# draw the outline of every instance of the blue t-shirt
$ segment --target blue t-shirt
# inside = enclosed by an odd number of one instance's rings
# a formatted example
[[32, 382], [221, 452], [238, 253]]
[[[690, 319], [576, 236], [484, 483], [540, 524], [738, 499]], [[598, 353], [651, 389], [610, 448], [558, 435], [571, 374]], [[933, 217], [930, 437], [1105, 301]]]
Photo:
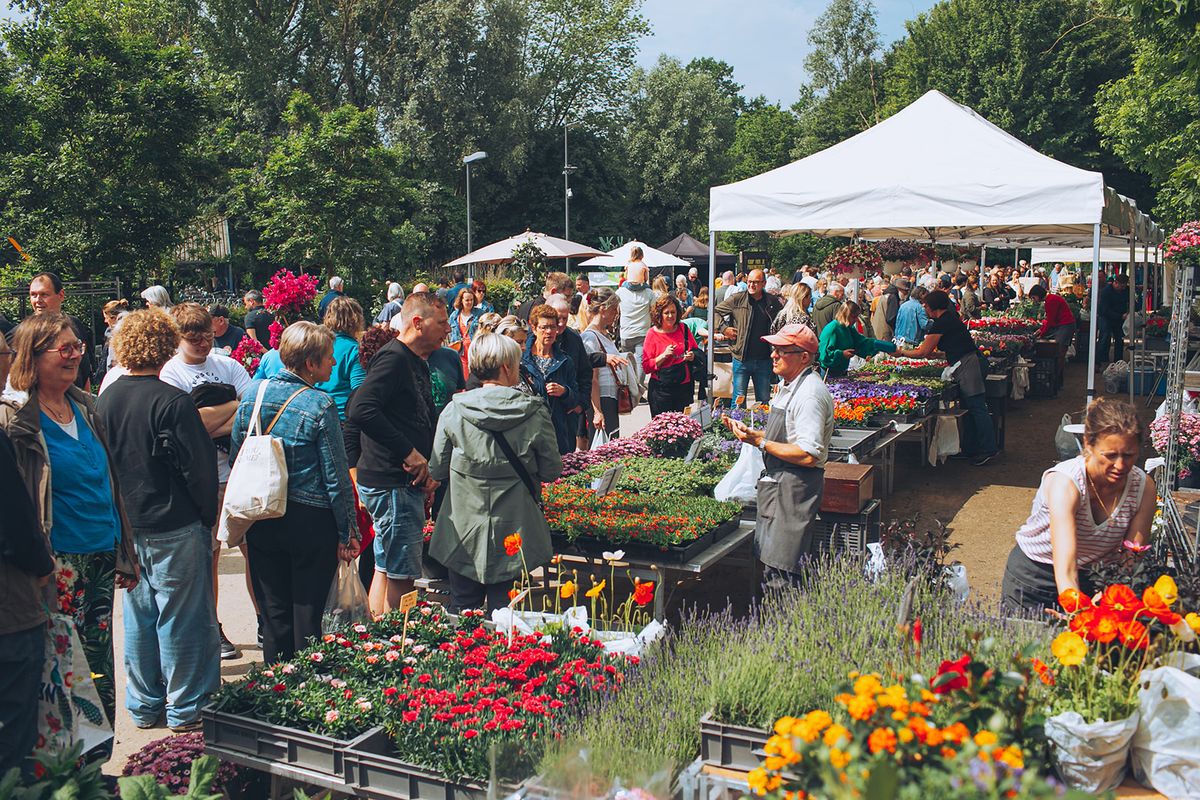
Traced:
[[278, 349], [271, 349], [260, 358], [259, 365], [253, 377], [256, 380], [262, 380], [269, 379], [278, 375], [284, 368], [279, 353]]
[[114, 502], [106, 453], [75, 403], [69, 400], [74, 408], [77, 439], [73, 438], [45, 412], [41, 413], [42, 434], [47, 446], [51, 470], [52, 504], [51, 544], [56, 552], [82, 554], [114, 550], [119, 537], [120, 525]]

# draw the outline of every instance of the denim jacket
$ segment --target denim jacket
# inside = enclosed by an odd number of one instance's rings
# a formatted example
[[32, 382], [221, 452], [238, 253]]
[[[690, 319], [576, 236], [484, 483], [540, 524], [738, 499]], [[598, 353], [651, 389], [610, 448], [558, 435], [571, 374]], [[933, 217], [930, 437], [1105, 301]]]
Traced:
[[[336, 405], [331, 396], [312, 387], [290, 371], [285, 369], [268, 380], [260, 413], [263, 433], [281, 407], [296, 390], [307, 387], [312, 391], [302, 391], [288, 406], [271, 431], [272, 435], [282, 440], [288, 471], [288, 500], [310, 506], [332, 509], [339, 541], [346, 544], [352, 536], [357, 537], [356, 516], [348, 465]], [[234, 462], [249, 431], [253, 409], [261, 381], [256, 381], [245, 391], [232, 426], [230, 464]]]

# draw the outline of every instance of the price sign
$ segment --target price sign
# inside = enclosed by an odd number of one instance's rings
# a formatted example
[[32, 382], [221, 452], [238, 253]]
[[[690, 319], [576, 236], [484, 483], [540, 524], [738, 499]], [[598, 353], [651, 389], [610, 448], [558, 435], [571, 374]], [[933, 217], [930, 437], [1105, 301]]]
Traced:
[[713, 417], [713, 413], [712, 408], [707, 405], [700, 405], [688, 415], [693, 419], [697, 421], [702, 427], [706, 428], [712, 423]]
[[609, 493], [619, 480], [623, 467], [618, 464], [608, 469], [598, 478], [593, 482], [592, 487], [598, 497], [602, 497]]
[[692, 444], [685, 457], [685, 463], [692, 463], [697, 456], [702, 443], [702, 439], [698, 438]]
[[403, 629], [401, 636], [401, 644], [400, 653], [403, 654], [407, 638], [407, 629], [409, 621], [409, 615], [412, 609], [416, 606], [418, 598], [418, 592], [414, 590], [402, 596], [399, 603], [398, 608], [404, 615]]

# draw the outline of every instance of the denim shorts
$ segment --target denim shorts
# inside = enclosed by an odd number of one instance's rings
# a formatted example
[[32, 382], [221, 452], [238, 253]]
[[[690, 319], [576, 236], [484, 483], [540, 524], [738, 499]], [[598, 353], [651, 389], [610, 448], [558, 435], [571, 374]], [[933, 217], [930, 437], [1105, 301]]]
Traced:
[[364, 506], [372, 517], [376, 534], [374, 542], [375, 569], [393, 579], [416, 579], [422, 576], [423, 531], [425, 520], [425, 491], [409, 488], [374, 488], [359, 486], [359, 494]]

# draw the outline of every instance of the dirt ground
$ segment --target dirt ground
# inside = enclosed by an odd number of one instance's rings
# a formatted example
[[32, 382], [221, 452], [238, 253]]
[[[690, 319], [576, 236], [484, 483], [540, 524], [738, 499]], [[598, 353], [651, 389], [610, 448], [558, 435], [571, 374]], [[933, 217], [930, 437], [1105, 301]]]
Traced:
[[[883, 521], [920, 514], [923, 520], [939, 519], [950, 525], [953, 541], [961, 545], [952, 555], [966, 566], [974, 597], [985, 602], [998, 599], [1002, 571], [1016, 531], [1026, 518], [1042, 472], [1056, 462], [1053, 437], [1063, 414], [1082, 412], [1086, 393], [1086, 364], [1067, 364], [1065, 384], [1057, 399], [1033, 398], [1009, 403], [1004, 455], [983, 467], [972, 467], [968, 462], [954, 460], [932, 468], [924, 461], [917, 444], [903, 445], [897, 450], [894, 494], [883, 502]], [[251, 664], [262, 659], [255, 642], [256, 619], [244, 581], [244, 561], [239, 551], [223, 551], [220, 566], [219, 617], [229, 638], [243, 650], [242, 658], [222, 662], [222, 679], [231, 681], [245, 674]], [[755, 589], [755, 574], [751, 566], [730, 564], [715, 571], [702, 581], [674, 589], [670, 609], [672, 614], [685, 605], [746, 607]], [[151, 741], [171, 734], [167, 729], [138, 730], [124, 710], [124, 685], [122, 604], [118, 601], [115, 606], [118, 723], [113, 757], [105, 767], [106, 773], [118, 775], [129, 755]], [[623, 433], [630, 434], [648, 421], [648, 408], [641, 406], [622, 420]], [[1157, 400], [1148, 409], [1140, 397], [1139, 405], [1151, 419]]]

